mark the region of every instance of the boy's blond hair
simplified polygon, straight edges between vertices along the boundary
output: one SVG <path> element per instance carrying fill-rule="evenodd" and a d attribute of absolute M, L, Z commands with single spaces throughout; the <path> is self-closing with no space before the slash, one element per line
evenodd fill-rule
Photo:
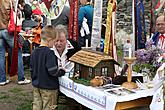
<path fill-rule="evenodd" d="M 44 27 L 41 32 L 41 39 L 45 41 L 47 37 L 48 38 L 56 39 L 57 35 L 56 31 L 54 26 L 50 25 L 48 25 Z"/>

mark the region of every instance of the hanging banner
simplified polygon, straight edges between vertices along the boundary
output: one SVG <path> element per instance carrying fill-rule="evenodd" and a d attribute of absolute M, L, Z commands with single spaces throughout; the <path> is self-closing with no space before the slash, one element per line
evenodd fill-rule
<path fill-rule="evenodd" d="M 165 5 L 165 0 L 156 0 L 155 7 L 154 6 L 155 10 L 155 13 L 159 13 L 163 7 L 164 3 Z"/>
<path fill-rule="evenodd" d="M 109 0 L 107 10 L 107 14 L 106 29 L 105 36 L 104 49 L 104 53 L 109 54 L 111 56 L 113 56 L 113 44 L 112 29 L 112 12 L 115 4 L 114 4 L 113 0 Z"/>
<path fill-rule="evenodd" d="M 10 77 L 17 75 L 18 71 L 18 40 L 17 25 L 17 14 L 16 14 L 15 18 L 16 17 L 15 29 L 14 34 L 14 46 L 12 50 L 12 58 L 10 72 Z M 18 0 L 16 0 L 15 7 L 15 12 L 17 13 L 17 12 Z"/>
<path fill-rule="evenodd" d="M 102 5 L 103 1 L 101 0 L 95 0 L 94 5 L 93 21 L 92 31 L 91 40 L 91 46 L 95 51 L 96 49 L 96 47 L 100 44 L 101 34 L 101 29 L 102 15 Z"/>
<path fill-rule="evenodd" d="M 50 9 L 52 0 L 40 0 L 45 3 L 47 9 L 49 10 Z"/>
<path fill-rule="evenodd" d="M 113 0 L 113 6 L 112 19 L 112 37 L 113 41 L 112 42 L 113 46 L 111 50 L 112 50 L 112 56 L 117 62 L 117 57 L 116 44 L 116 39 L 115 41 L 116 33 L 116 7 L 117 5 L 116 0 Z"/>
<path fill-rule="evenodd" d="M 111 51 L 112 49 L 112 56 L 116 62 L 117 60 L 118 62 L 117 51 L 116 46 L 117 48 L 116 39 L 116 10 L 117 4 L 116 0 L 113 0 L 113 5 L 112 18 L 112 40 L 113 38 L 112 44 L 113 45 L 111 50 L 110 48 Z M 115 65 L 115 71 L 117 75 L 120 75 L 119 66 L 120 65 Z"/>
<path fill-rule="evenodd" d="M 144 13 L 144 9 L 143 0 L 136 0 L 136 21 L 137 25 L 136 23 L 137 27 L 137 40 L 138 40 L 137 44 L 137 48 L 140 49 L 145 48 L 146 38 L 146 33 L 145 22 Z"/>
<path fill-rule="evenodd" d="M 44 15 L 45 16 L 46 16 L 50 18 L 50 14 L 49 11 L 46 6 L 44 2 L 43 2 L 40 4 L 39 5 L 41 11 Z"/>
<path fill-rule="evenodd" d="M 50 18 L 54 19 L 58 18 L 58 16 L 62 13 L 64 6 L 65 5 L 67 0 L 53 0 L 51 4 L 50 11 Z"/>
<path fill-rule="evenodd" d="M 70 15 L 69 24 L 69 28 L 68 33 L 69 39 L 73 39 L 75 41 L 79 40 L 78 39 L 78 0 L 71 0 L 70 5 Z"/>
<path fill-rule="evenodd" d="M 72 2 L 75 0 L 71 0 L 70 7 L 70 17 L 69 22 L 68 35 L 69 39 L 72 39 L 73 31 L 72 27 L 73 29 L 73 17 L 74 9 L 73 11 L 74 7 L 74 3 Z"/>

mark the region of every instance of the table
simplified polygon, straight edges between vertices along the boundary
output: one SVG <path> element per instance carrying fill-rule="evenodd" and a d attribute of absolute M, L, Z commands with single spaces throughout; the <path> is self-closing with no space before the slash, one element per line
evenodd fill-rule
<path fill-rule="evenodd" d="M 147 96 L 149 97 L 145 97 L 133 100 L 124 102 L 117 102 L 115 109 L 116 110 L 128 109 L 131 108 L 145 106 L 149 106 L 151 102 L 152 98 L 152 96 Z"/>
<path fill-rule="evenodd" d="M 93 87 L 89 86 L 87 86 L 73 82 L 72 80 L 65 76 L 63 76 L 59 78 L 60 87 L 60 91 L 67 96 L 67 97 L 72 98 L 78 102 L 79 103 L 93 110 L 119 110 L 129 108 L 149 105 L 151 101 L 154 92 L 152 89 L 144 90 L 137 91 L 136 93 L 124 96 L 118 96 L 110 94 L 105 93 L 105 92 Z"/>

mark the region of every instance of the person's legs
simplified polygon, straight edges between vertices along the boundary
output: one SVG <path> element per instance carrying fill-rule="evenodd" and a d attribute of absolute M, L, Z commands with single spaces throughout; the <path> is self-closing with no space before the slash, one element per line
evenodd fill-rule
<path fill-rule="evenodd" d="M 1 83 L 6 82 L 6 78 L 5 65 L 5 45 L 4 38 L 6 35 L 5 36 L 5 31 L 4 30 L 0 30 L 0 83 Z M 5 84 L 6 83 L 4 83 L 4 84 Z"/>
<path fill-rule="evenodd" d="M 18 81 L 24 81 L 25 80 L 24 73 L 24 69 L 22 55 L 22 51 L 19 47 L 18 54 Z"/>
<path fill-rule="evenodd" d="M 33 91 L 33 110 L 43 110 L 42 107 L 43 103 L 41 97 L 40 89 L 39 88 L 35 88 L 34 86 Z"/>
<path fill-rule="evenodd" d="M 24 69 L 22 55 L 22 51 L 19 47 L 18 52 L 18 84 L 27 84 L 31 82 L 30 80 L 26 80 L 24 76 Z M 11 52 L 14 46 L 14 36 L 13 35 L 9 35 L 7 32 L 6 36 L 7 35 L 6 39 L 7 43 L 8 44 L 10 49 L 9 49 Z M 12 52 L 11 53 L 12 55 Z"/>
<path fill-rule="evenodd" d="M 21 49 L 19 47 L 18 52 L 18 81 L 23 81 L 25 79 L 24 76 L 24 70 L 23 66 L 22 53 Z M 10 49 L 8 50 L 12 51 L 12 50 L 14 46 L 14 36 L 12 35 L 7 35 L 10 36 L 6 38 L 6 40 L 8 44 Z M 12 55 L 12 52 L 10 52 L 11 53 Z"/>
<path fill-rule="evenodd" d="M 41 109 L 46 110 L 55 110 L 57 107 L 57 100 L 58 90 L 42 90 L 41 93 L 41 95 L 43 103 L 43 108 Z"/>

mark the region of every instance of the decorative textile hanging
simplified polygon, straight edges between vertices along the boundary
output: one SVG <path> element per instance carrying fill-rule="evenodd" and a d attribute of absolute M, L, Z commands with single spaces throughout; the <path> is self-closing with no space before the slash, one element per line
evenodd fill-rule
<path fill-rule="evenodd" d="M 145 48 L 146 38 L 146 33 L 145 22 L 144 13 L 144 9 L 143 0 L 136 0 L 136 15 L 137 19 L 136 17 L 137 29 L 137 41 L 138 39 L 137 44 L 137 48 L 140 49 Z"/>
<path fill-rule="evenodd" d="M 115 2 L 114 4 L 113 0 L 109 0 L 107 10 L 107 14 L 106 29 L 105 36 L 104 53 L 108 54 L 113 57 L 113 43 L 112 28 L 112 14 L 113 10 L 115 7 Z"/>
<path fill-rule="evenodd" d="M 165 0 L 156 0 L 156 4 L 154 8 L 155 8 L 155 13 L 159 13 L 163 7 L 164 3 L 165 5 Z"/>
<path fill-rule="evenodd" d="M 16 30 L 17 28 L 17 14 L 16 15 L 16 21 L 14 35 L 14 46 L 12 50 L 12 59 L 10 71 L 10 76 L 12 76 L 17 75 L 18 71 L 18 34 Z M 16 1 L 16 5 L 15 12 L 17 13 L 17 9 L 18 0 Z"/>
<path fill-rule="evenodd" d="M 111 51 L 112 49 L 112 56 L 116 62 L 117 60 L 118 62 L 117 52 L 117 48 L 116 50 L 117 45 L 116 44 L 116 39 L 115 41 L 116 37 L 115 39 L 116 33 L 116 10 L 117 4 L 116 0 L 113 0 L 113 6 L 112 19 L 112 43 L 113 45 Z M 116 75 L 120 75 L 119 67 L 120 66 L 115 64 L 114 67 L 115 65 L 115 71 Z"/>
<path fill-rule="evenodd" d="M 42 0 L 42 2 L 44 2 L 48 10 L 50 9 L 51 3 L 53 0 Z"/>
<path fill-rule="evenodd" d="M 115 38 L 116 34 L 116 0 L 113 0 L 113 6 L 112 19 L 112 36 L 113 42 L 112 40 L 113 44 L 112 51 L 113 49 L 112 53 L 113 53 L 112 57 L 117 61 L 117 57 L 116 44 Z"/>
<path fill-rule="evenodd" d="M 67 0 L 53 0 L 51 4 L 50 11 L 50 15 L 52 19 L 54 19 L 58 18 L 61 14 L 63 10 Z"/>
<path fill-rule="evenodd" d="M 78 0 L 71 0 L 70 5 L 70 13 L 69 28 L 68 33 L 69 39 L 73 39 L 75 41 L 79 40 L 78 39 Z"/>
<path fill-rule="evenodd" d="M 96 49 L 96 47 L 100 44 L 101 34 L 101 29 L 102 15 L 102 5 L 103 1 L 101 0 L 95 0 L 94 5 L 93 21 L 92 29 L 91 42 L 91 46 L 95 51 Z"/>

